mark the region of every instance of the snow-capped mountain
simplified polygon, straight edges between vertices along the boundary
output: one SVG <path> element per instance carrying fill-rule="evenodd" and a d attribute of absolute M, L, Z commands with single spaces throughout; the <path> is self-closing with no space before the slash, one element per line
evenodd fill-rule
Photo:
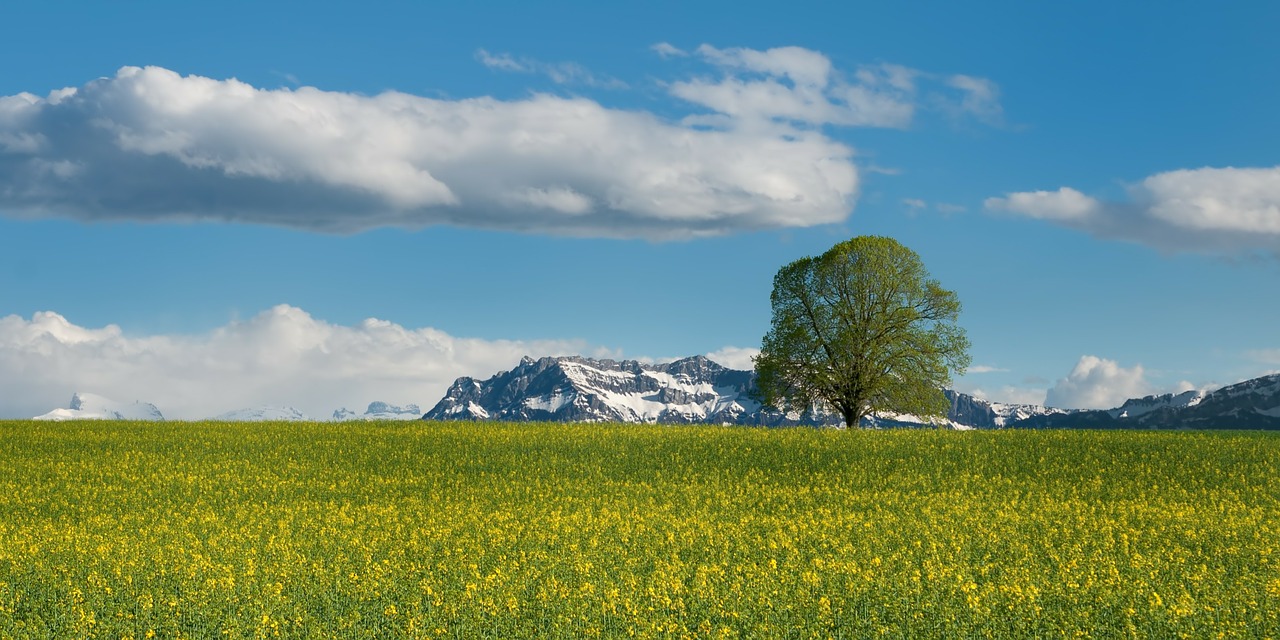
<path fill-rule="evenodd" d="M 417 404 L 410 404 L 402 406 L 392 405 L 385 402 L 376 401 L 369 404 L 364 414 L 358 414 L 344 407 L 333 412 L 332 420 L 337 421 L 360 420 L 416 420 L 422 418 L 423 413 Z"/>
<path fill-rule="evenodd" d="M 951 405 L 948 414 L 948 419 L 956 424 L 981 429 L 1003 428 L 1030 417 L 1050 414 L 1067 413 L 1064 410 L 1029 404 L 1015 404 L 992 402 L 951 390 L 943 390 Z"/>
<path fill-rule="evenodd" d="M 239 409 L 222 414 L 212 419 L 218 421 L 305 421 L 310 420 L 304 413 L 292 407 L 270 406 L 262 406 L 258 407 Z"/>
<path fill-rule="evenodd" d="M 1013 424 L 1017 427 L 1034 428 L 1137 428 L 1160 429 L 1280 429 L 1280 374 L 1273 374 L 1227 386 L 1207 394 L 1197 391 L 1146 397 L 1127 401 L 1120 407 L 1108 410 L 1079 411 L 1066 414 L 1038 416 Z"/>
<path fill-rule="evenodd" d="M 648 365 L 633 361 L 601 360 L 572 356 L 533 360 L 526 356 L 517 367 L 482 381 L 464 376 L 453 383 L 444 397 L 423 419 L 508 420 L 656 423 L 699 423 L 761 425 L 837 425 L 843 422 L 838 414 L 819 410 L 784 412 L 763 409 L 754 396 L 754 372 L 728 369 L 700 355 L 666 364 Z M 948 390 L 953 409 L 941 425 L 956 428 L 999 428 L 1018 418 L 1057 410 L 1029 405 L 998 405 Z M 866 418 L 865 426 L 890 427 L 919 427 L 924 421 L 911 415 L 882 414 Z"/>
<path fill-rule="evenodd" d="M 121 403 L 95 394 L 78 392 L 73 394 L 67 409 L 59 408 L 33 418 L 37 420 L 52 420 L 56 421 L 90 419 L 128 420 L 165 420 L 164 416 L 155 405 L 143 402 Z"/>
<path fill-rule="evenodd" d="M 1167 409 L 1180 409 L 1196 405 L 1206 397 L 1207 392 L 1196 390 L 1190 390 L 1177 394 L 1152 395 L 1137 399 L 1129 399 L 1120 407 L 1107 411 L 1114 418 L 1135 418 L 1151 412 Z"/>
<path fill-rule="evenodd" d="M 658 365 L 648 365 L 633 361 L 598 360 L 574 356 L 536 359 L 525 357 L 515 369 L 500 373 L 482 382 L 468 377 L 460 378 L 453 383 L 442 400 L 425 415 L 424 419 L 436 419 L 680 423 L 738 423 L 758 410 L 760 404 L 747 396 L 751 383 L 751 373 L 727 369 L 701 356 Z"/>

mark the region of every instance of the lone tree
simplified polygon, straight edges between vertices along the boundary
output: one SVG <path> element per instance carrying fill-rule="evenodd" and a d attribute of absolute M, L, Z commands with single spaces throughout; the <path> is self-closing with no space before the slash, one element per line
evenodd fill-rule
<path fill-rule="evenodd" d="M 755 364 L 761 396 L 766 406 L 803 408 L 826 405 L 839 411 L 850 429 L 871 412 L 909 413 L 929 418 L 945 416 L 948 404 L 941 389 L 950 383 L 952 371 L 963 371 L 970 363 L 966 333 L 955 323 L 962 307 L 956 295 L 931 278 L 917 254 L 889 237 L 862 236 L 837 244 L 821 256 L 803 258 L 781 268 L 774 279 L 772 296 L 772 323 Z"/>

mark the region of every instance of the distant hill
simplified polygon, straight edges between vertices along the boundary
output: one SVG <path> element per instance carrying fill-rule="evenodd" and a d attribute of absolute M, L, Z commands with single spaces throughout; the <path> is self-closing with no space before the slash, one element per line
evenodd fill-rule
<path fill-rule="evenodd" d="M 1025 428 L 1226 429 L 1257 429 L 1280 430 L 1280 373 L 1249 380 L 1221 388 L 1209 394 L 1191 391 L 1176 395 L 1168 394 L 1129 400 L 1116 409 L 1081 411 L 1064 414 L 1034 416 L 1014 423 L 1014 427 Z"/>

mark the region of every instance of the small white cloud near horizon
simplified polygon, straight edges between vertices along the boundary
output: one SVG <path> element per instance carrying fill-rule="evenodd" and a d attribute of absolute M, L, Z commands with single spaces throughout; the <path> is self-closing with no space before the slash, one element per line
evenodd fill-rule
<path fill-rule="evenodd" d="M 290 305 L 278 305 L 245 321 L 234 321 L 202 335 L 128 336 L 116 324 L 96 329 L 78 326 L 55 312 L 37 312 L 28 320 L 15 315 L 0 318 L 0 389 L 0 417 L 29 418 L 66 405 L 74 392 L 96 393 L 123 403 L 150 402 L 170 419 L 202 419 L 236 409 L 268 405 L 293 406 L 315 419 L 327 419 L 334 410 L 345 407 L 360 413 L 373 400 L 402 405 L 413 403 L 428 411 L 443 395 L 449 385 L 461 375 L 484 379 L 516 365 L 521 357 L 583 354 L 605 358 L 617 353 L 576 340 L 512 341 L 457 337 L 432 328 L 412 329 L 373 317 L 353 326 L 332 325 Z"/>
<path fill-rule="evenodd" d="M 1144 368 L 1140 364 L 1129 368 L 1122 367 L 1115 361 L 1091 355 L 1083 355 L 1068 376 L 1057 381 L 1046 393 L 1045 406 L 1067 409 L 1108 409 L 1120 406 L 1128 399 L 1146 396 L 1152 393 L 1152 388 L 1145 378 Z"/>
<path fill-rule="evenodd" d="M 1138 242 L 1164 250 L 1248 256 L 1260 250 L 1280 259 L 1280 166 L 1273 167 L 1181 169 L 1154 174 L 1127 188 L 1128 202 L 1103 202 L 1068 187 L 1055 191 L 1017 192 L 987 199 L 984 204 L 988 211 L 1009 213 L 1056 222 L 1098 237 Z"/>
<path fill-rule="evenodd" d="M 1280 365 L 1280 347 L 1273 349 L 1259 349 L 1247 351 L 1246 356 L 1250 359 L 1265 365 Z"/>
<path fill-rule="evenodd" d="M 975 365 L 968 368 L 965 372 L 965 374 L 979 374 L 1001 372 L 1008 372 L 1010 369 L 986 365 Z"/>
<path fill-rule="evenodd" d="M 1010 385 L 1006 385 L 989 392 L 982 388 L 974 388 L 965 392 L 976 398 L 990 402 L 1008 404 L 1045 405 L 1046 388 L 1036 388 L 1018 387 Z"/>
<path fill-rule="evenodd" d="M 726 346 L 721 349 L 704 354 L 707 358 L 727 368 L 741 370 L 754 370 L 755 366 L 753 358 L 760 354 L 760 348 Z"/>

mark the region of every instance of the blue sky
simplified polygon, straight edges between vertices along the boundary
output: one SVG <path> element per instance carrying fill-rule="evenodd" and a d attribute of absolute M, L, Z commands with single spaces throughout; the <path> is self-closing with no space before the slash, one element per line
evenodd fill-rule
<path fill-rule="evenodd" d="M 377 400 L 432 405 L 456 375 L 489 376 L 530 352 L 664 359 L 707 352 L 741 365 L 768 328 L 771 277 L 780 266 L 857 234 L 889 234 L 919 253 L 934 276 L 960 294 L 975 367 L 954 386 L 999 401 L 1045 402 L 1068 407 L 1109 406 L 1125 397 L 1225 384 L 1280 369 L 1280 129 L 1273 30 L 1280 8 L 1268 2 L 1147 7 L 1134 3 L 985 3 L 982 10 L 941 3 L 888 3 L 832 9 L 827 3 L 745 6 L 741 3 L 318 3 L 19 3 L 7 5 L 0 45 L 0 415 L 22 417 L 60 406 L 77 390 L 153 402 L 172 417 L 199 417 L 255 404 L 289 404 L 316 416 Z"/>

